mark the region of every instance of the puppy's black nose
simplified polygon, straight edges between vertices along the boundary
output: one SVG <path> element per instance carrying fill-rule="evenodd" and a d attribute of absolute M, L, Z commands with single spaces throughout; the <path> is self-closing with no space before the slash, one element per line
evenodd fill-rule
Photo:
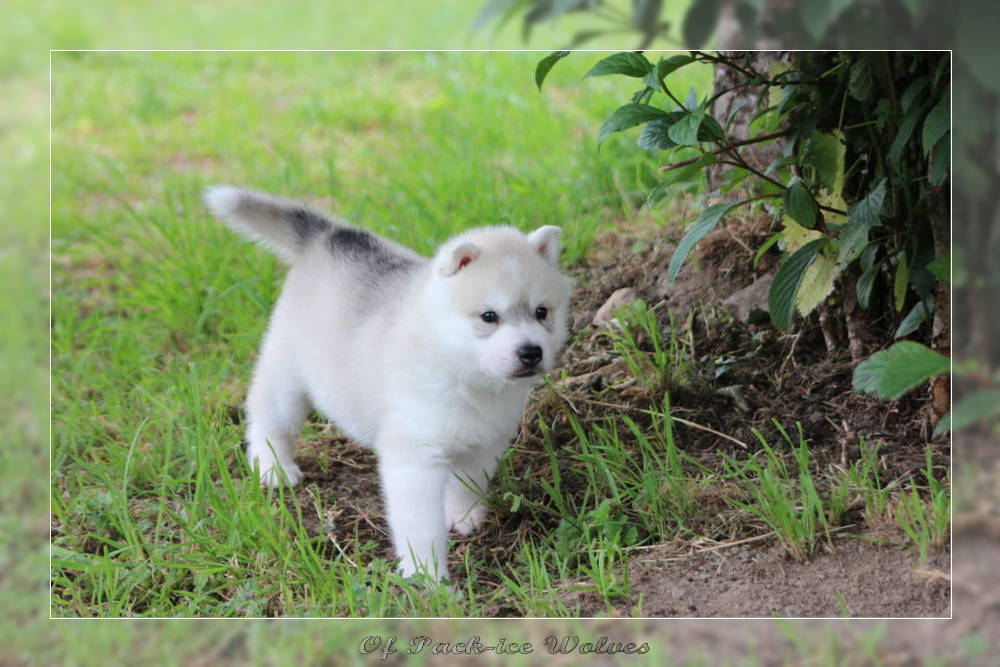
<path fill-rule="evenodd" d="M 542 359 L 543 353 L 541 348 L 537 345 L 531 344 L 526 344 L 519 347 L 516 351 L 518 357 L 525 366 L 536 366 Z"/>

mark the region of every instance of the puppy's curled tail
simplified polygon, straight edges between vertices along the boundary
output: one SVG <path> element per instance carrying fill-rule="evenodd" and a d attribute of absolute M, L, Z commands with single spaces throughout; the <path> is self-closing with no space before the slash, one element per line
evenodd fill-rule
<path fill-rule="evenodd" d="M 337 226 L 332 220 L 296 202 L 275 197 L 267 194 L 226 185 L 214 185 L 205 190 L 204 199 L 211 212 L 241 234 L 260 243 L 290 263 L 294 262 L 311 240 L 324 234 Z"/>

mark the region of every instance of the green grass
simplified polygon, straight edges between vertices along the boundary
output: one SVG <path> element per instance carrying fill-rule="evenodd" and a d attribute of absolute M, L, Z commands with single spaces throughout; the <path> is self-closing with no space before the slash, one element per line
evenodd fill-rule
<path fill-rule="evenodd" d="M 608 329 L 607 334 L 612 341 L 614 349 L 624 361 L 631 375 L 650 392 L 661 392 L 686 381 L 688 360 L 687 351 L 691 346 L 680 340 L 672 317 L 666 332 L 662 331 L 655 312 L 644 301 L 635 301 L 619 308 L 615 313 L 615 326 Z M 645 352 L 639 341 L 647 342 L 652 348 L 651 352 Z M 689 325 L 686 329 L 689 338 L 692 330 Z"/>
<path fill-rule="evenodd" d="M 830 523 L 827 518 L 828 508 L 820 494 L 810 466 L 810 453 L 800 424 L 796 443 L 782 426 L 775 421 L 776 427 L 791 452 L 795 462 L 794 468 L 787 464 L 783 456 L 758 431 L 754 430 L 763 450 L 743 462 L 727 456 L 727 466 L 734 477 L 743 483 L 752 500 L 733 499 L 734 504 L 758 517 L 773 531 L 784 548 L 793 558 L 802 559 L 812 554 L 821 540 L 829 537 Z"/>
<path fill-rule="evenodd" d="M 863 438 L 859 438 L 859 457 L 846 467 L 840 466 L 831 477 L 828 515 L 831 524 L 839 524 L 845 512 L 850 508 L 856 506 L 863 506 L 866 519 L 871 525 L 883 520 L 890 498 L 892 489 L 882 483 L 878 472 L 879 444 L 870 444 Z"/>
<path fill-rule="evenodd" d="M 199 199 L 204 185 L 226 181 L 308 199 L 424 253 L 469 226 L 498 223 L 529 229 L 552 223 L 565 228 L 565 263 L 582 258 L 596 232 L 630 214 L 655 178 L 656 160 L 633 149 L 634 137 L 621 135 L 596 148 L 595 130 L 628 85 L 608 80 L 578 82 L 594 58 L 584 53 L 561 64 L 562 86 L 554 78 L 541 95 L 530 80 L 537 54 L 372 53 L 59 53 L 53 55 L 53 418 L 54 614 L 73 616 L 245 616 L 274 615 L 460 616 L 478 614 L 482 596 L 423 595 L 371 555 L 371 544 L 350 544 L 338 560 L 323 557 L 324 538 L 308 536 L 296 511 L 258 488 L 242 459 L 240 428 L 226 419 L 228 409 L 242 402 L 256 349 L 284 272 L 275 259 L 209 218 Z M 552 567 L 589 578 L 605 597 L 623 594 L 615 565 L 598 540 L 588 562 Z M 530 554 L 522 564 L 530 574 L 533 562 L 548 562 L 550 555 Z M 530 609 L 563 611 L 550 592 L 548 602 Z M 474 579 L 481 564 L 471 562 L 463 575 Z"/>
<path fill-rule="evenodd" d="M 923 471 L 927 486 L 925 499 L 915 485 L 911 485 L 908 491 L 901 494 L 893 514 L 895 520 L 916 548 L 918 553 L 917 567 L 926 569 L 931 548 L 941 548 L 950 537 L 951 505 L 950 486 L 939 481 L 933 473 L 932 458 L 932 451 L 929 445 L 926 451 L 926 465 Z"/>

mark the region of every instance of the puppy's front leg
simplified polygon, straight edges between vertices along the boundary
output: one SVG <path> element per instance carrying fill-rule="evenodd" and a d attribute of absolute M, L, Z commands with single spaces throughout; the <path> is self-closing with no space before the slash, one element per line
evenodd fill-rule
<path fill-rule="evenodd" d="M 400 559 L 399 567 L 402 574 L 408 577 L 418 572 L 424 572 L 436 579 L 447 578 L 447 533 L 443 510 L 444 490 L 448 475 L 448 466 L 436 462 L 423 460 L 419 452 L 401 450 L 398 443 L 392 443 L 397 446 L 379 448 L 379 464 L 388 521 L 396 554 Z"/>
<path fill-rule="evenodd" d="M 494 446 L 471 450 L 458 457 L 450 467 L 444 499 L 444 511 L 446 527 L 464 536 L 469 535 L 479 528 L 488 511 L 481 499 L 481 495 L 486 493 L 488 483 L 509 443 L 504 442 Z"/>

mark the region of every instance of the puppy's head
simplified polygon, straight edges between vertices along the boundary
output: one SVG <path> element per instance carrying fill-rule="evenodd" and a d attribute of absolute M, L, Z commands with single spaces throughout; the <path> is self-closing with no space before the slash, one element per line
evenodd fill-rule
<path fill-rule="evenodd" d="M 570 288 L 570 281 L 558 271 L 560 228 L 544 226 L 526 235 L 511 227 L 480 228 L 465 233 L 442 245 L 434 260 L 433 293 L 437 302 L 433 316 L 438 328 L 437 334 L 444 345 L 440 348 L 468 379 L 484 379 L 491 383 L 528 382 L 551 369 L 566 339 Z"/>

